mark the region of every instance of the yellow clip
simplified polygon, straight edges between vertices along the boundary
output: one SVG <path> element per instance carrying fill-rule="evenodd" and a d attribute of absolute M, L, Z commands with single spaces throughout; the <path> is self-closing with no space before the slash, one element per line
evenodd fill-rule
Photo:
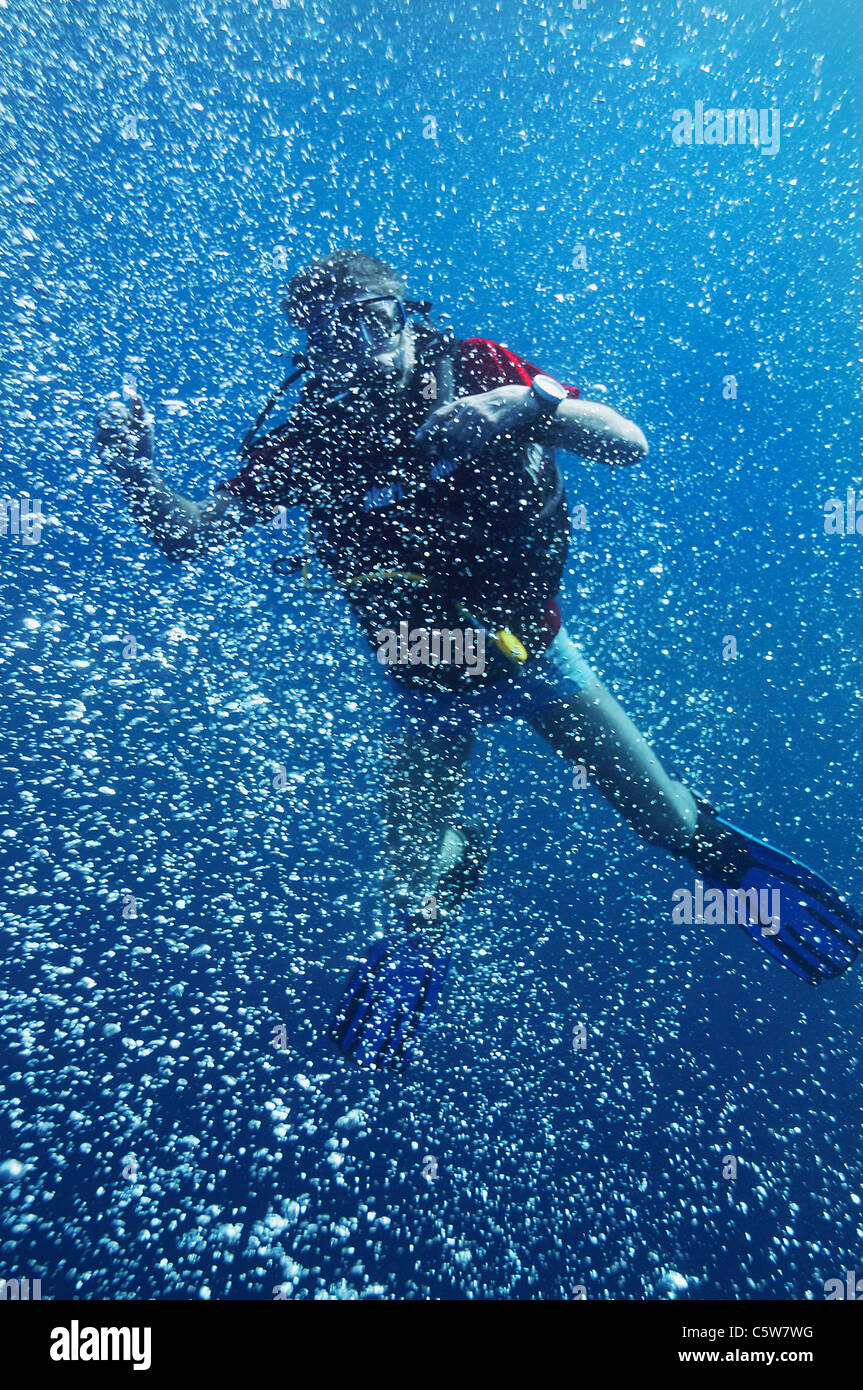
<path fill-rule="evenodd" d="M 523 644 L 510 630 L 504 628 L 493 634 L 493 638 L 496 644 L 503 653 L 521 663 L 525 662 L 529 659 L 529 655 Z"/>

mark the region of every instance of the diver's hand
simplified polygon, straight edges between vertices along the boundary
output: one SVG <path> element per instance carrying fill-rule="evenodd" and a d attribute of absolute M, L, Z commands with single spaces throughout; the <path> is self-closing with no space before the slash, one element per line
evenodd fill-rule
<path fill-rule="evenodd" d="M 434 411 L 415 434 L 415 442 L 420 449 L 432 456 L 456 460 L 476 458 L 491 441 L 500 435 L 509 434 L 528 426 L 540 410 L 528 387 L 509 385 L 481 394 L 461 398 Z"/>
<path fill-rule="evenodd" d="M 99 460 L 108 471 L 120 478 L 134 476 L 143 462 L 152 460 L 154 444 L 154 420 L 152 414 L 146 410 L 140 396 L 131 395 L 128 407 L 118 393 L 110 393 L 97 414 L 96 445 Z"/>

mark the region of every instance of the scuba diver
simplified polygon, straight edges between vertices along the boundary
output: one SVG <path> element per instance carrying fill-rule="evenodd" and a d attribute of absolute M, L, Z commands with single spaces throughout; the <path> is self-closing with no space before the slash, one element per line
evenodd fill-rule
<path fill-rule="evenodd" d="M 412 1053 L 448 976 L 454 933 L 466 899 L 479 882 L 488 853 L 482 828 L 464 809 L 466 767 L 477 731 L 512 715 L 529 723 L 555 752 L 583 769 L 640 837 L 693 866 L 702 902 L 731 899 L 734 920 L 780 964 L 811 984 L 835 977 L 853 963 L 863 942 L 863 921 L 823 879 L 797 861 L 729 824 L 706 799 L 671 776 L 563 628 L 557 600 L 567 557 L 570 518 L 555 448 L 616 467 L 636 463 L 647 455 L 647 441 L 637 425 L 547 375 L 526 359 L 487 338 L 458 339 L 428 318 L 431 305 L 407 299 L 405 282 L 391 267 L 355 249 L 343 248 L 297 272 L 281 305 L 292 324 L 307 334 L 306 350 L 243 442 L 239 470 L 204 502 L 173 491 L 153 466 L 153 422 L 138 395 L 109 397 L 98 416 L 99 459 L 121 484 L 135 519 L 169 559 L 193 561 L 288 507 L 305 508 L 309 550 L 287 563 L 306 580 L 313 555 L 348 602 L 397 695 L 382 776 L 388 925 L 352 973 L 333 1026 L 342 1053 L 369 1067 L 399 1069 Z M 300 375 L 305 378 L 285 424 L 262 433 L 277 400 Z"/>

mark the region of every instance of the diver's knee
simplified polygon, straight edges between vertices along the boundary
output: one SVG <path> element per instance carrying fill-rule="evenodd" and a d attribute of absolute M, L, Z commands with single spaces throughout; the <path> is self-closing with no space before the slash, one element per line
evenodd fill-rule
<path fill-rule="evenodd" d="M 673 782 L 670 795 L 659 796 L 653 801 L 637 810 L 631 818 L 631 822 L 639 837 L 647 843 L 664 848 L 674 855 L 681 855 L 691 844 L 697 824 L 697 807 L 693 795 L 682 783 Z"/>

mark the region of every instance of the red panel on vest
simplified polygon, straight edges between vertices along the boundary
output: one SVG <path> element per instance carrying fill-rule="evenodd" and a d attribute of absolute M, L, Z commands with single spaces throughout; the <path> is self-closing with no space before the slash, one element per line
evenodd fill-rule
<path fill-rule="evenodd" d="M 471 338 L 461 342 L 459 346 L 459 360 L 464 382 L 470 392 L 486 391 L 501 385 L 530 385 L 533 378 L 544 370 L 501 345 L 485 338 Z M 580 395 L 579 388 L 561 382 L 565 386 L 571 398 L 576 398 Z"/>

